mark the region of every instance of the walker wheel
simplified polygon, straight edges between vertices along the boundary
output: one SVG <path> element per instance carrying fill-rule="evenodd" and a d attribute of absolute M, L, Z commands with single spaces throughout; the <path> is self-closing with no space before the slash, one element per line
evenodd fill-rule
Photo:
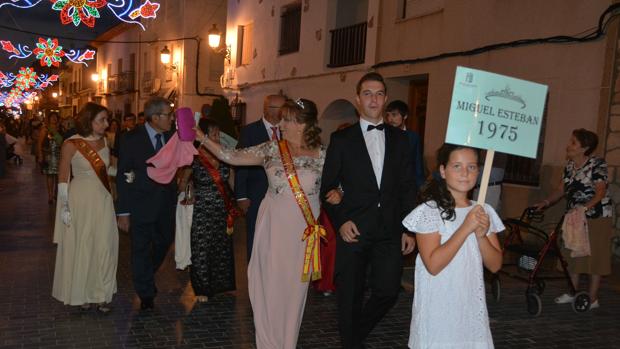
<path fill-rule="evenodd" d="M 577 293 L 572 303 L 572 307 L 575 312 L 580 313 L 588 311 L 590 309 L 591 301 L 590 297 L 588 293 L 583 291 Z"/>
<path fill-rule="evenodd" d="M 496 302 L 499 302 L 501 298 L 501 283 L 499 277 L 495 276 L 491 282 L 491 287 L 493 298 Z"/>
<path fill-rule="evenodd" d="M 542 311 L 542 304 L 540 296 L 535 292 L 532 290 L 528 290 L 526 293 L 526 297 L 527 309 L 528 313 L 533 316 L 536 317 L 540 315 Z"/>

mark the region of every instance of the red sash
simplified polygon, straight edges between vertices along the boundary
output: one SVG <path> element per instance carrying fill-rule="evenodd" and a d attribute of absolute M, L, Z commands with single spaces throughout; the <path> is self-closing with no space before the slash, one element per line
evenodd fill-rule
<path fill-rule="evenodd" d="M 227 217 L 226 221 L 227 227 L 226 232 L 229 236 L 233 233 L 234 223 L 234 218 L 240 216 L 240 213 L 235 206 L 230 198 L 226 189 L 226 185 L 223 180 L 218 170 L 210 163 L 205 151 L 201 147 L 199 150 L 199 158 L 203 166 L 211 176 L 220 194 L 224 201 L 226 207 L 227 213 Z"/>
<path fill-rule="evenodd" d="M 84 140 L 79 138 L 75 138 L 67 140 L 76 146 L 77 150 L 87 159 L 103 185 L 107 190 L 107 191 L 111 193 L 111 190 L 108 177 L 107 170 L 105 163 L 101 158 L 97 152 Z"/>
<path fill-rule="evenodd" d="M 320 238 L 326 240 L 327 233 L 324 227 L 319 224 L 313 214 L 309 203 L 307 197 L 302 188 L 297 175 L 291 154 L 288 148 L 286 140 L 281 140 L 278 143 L 282 163 L 291 189 L 298 205 L 307 224 L 302 236 L 302 241 L 306 241 L 306 245 L 301 280 L 304 282 L 321 279 L 321 269 Z M 312 273 L 309 271 L 312 265 Z"/>

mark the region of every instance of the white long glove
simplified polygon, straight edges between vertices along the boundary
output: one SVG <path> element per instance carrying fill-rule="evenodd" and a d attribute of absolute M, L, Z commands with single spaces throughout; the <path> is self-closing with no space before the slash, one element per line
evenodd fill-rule
<path fill-rule="evenodd" d="M 66 226 L 70 226 L 71 222 L 71 215 L 69 207 L 68 194 L 68 183 L 58 183 L 58 202 L 60 203 L 61 207 L 60 206 L 61 211 L 60 216 L 63 222 Z"/>
<path fill-rule="evenodd" d="M 117 173 L 117 168 L 114 166 L 109 166 L 107 170 L 107 172 L 108 176 L 112 177 L 116 177 Z"/>

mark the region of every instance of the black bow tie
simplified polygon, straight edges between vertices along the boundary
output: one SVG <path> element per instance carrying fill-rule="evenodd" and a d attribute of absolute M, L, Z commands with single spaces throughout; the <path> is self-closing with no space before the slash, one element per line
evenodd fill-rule
<path fill-rule="evenodd" d="M 384 123 L 376 125 L 368 125 L 367 127 L 367 131 L 371 131 L 371 130 L 375 129 L 379 131 L 383 131 L 385 127 Z"/>

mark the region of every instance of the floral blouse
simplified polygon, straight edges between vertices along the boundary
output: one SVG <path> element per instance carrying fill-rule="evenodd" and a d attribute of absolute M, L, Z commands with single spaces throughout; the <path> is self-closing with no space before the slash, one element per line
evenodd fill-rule
<path fill-rule="evenodd" d="M 596 183 L 601 182 L 608 183 L 608 169 L 607 164 L 603 159 L 595 157 L 590 157 L 581 168 L 577 168 L 572 160 L 569 160 L 565 168 L 563 176 L 564 190 L 567 202 L 567 211 L 572 208 L 579 205 L 584 205 L 594 197 Z M 607 189 L 606 194 L 603 199 L 592 208 L 586 212 L 587 218 L 612 217 L 612 203 L 610 198 L 609 189 Z"/>
<path fill-rule="evenodd" d="M 224 161 L 234 159 L 255 160 L 266 169 L 269 181 L 269 186 L 268 191 L 276 195 L 281 193 L 286 190 L 288 193 L 291 189 L 282 163 L 277 141 L 269 141 L 258 145 L 241 149 L 233 149 L 222 146 L 221 151 L 221 157 Z M 320 147 L 319 153 L 319 157 L 302 156 L 294 157 L 293 160 L 297 173 L 301 181 L 301 176 L 310 175 L 313 180 L 313 185 L 309 187 L 302 186 L 305 193 L 309 196 L 319 195 L 321 180 L 321 175 L 326 153 L 324 147 Z"/>

